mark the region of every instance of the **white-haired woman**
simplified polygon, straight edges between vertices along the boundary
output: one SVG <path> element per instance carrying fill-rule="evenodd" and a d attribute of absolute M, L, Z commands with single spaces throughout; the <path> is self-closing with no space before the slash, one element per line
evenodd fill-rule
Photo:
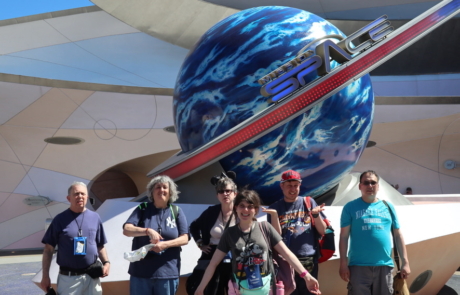
<path fill-rule="evenodd" d="M 123 226 L 123 234 L 130 237 L 134 237 L 133 246 L 133 250 L 137 249 L 148 244 L 155 244 L 145 258 L 139 261 L 131 262 L 128 273 L 131 275 L 130 280 L 130 294 L 156 294 L 173 295 L 176 293 L 179 281 L 180 271 L 180 246 L 186 245 L 189 241 L 187 221 L 182 209 L 173 204 L 178 198 L 179 192 L 175 183 L 167 176 L 161 175 L 152 179 L 147 186 L 150 202 L 143 203 L 136 208 Z"/>

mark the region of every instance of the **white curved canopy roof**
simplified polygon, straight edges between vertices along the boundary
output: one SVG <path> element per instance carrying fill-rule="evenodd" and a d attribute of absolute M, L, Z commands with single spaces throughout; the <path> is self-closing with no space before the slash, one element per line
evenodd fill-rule
<path fill-rule="evenodd" d="M 180 148 L 175 135 L 162 129 L 173 124 L 172 111 L 172 91 L 180 66 L 190 47 L 202 33 L 216 22 L 238 10 L 195 0 L 148 1 L 102 0 L 94 0 L 98 6 L 10 20 L 0 22 L 0 235 L 7 238 L 0 240 L 0 249 L 11 249 L 40 247 L 45 218 L 53 217 L 67 207 L 65 196 L 68 185 L 75 180 L 90 182 L 106 171 L 115 167 L 130 177 L 142 193 L 145 187 L 147 172 Z M 446 159 L 460 159 L 458 144 L 460 140 L 460 108 L 455 99 L 460 96 L 459 75 L 454 73 L 447 75 L 396 77 L 372 77 L 377 100 L 374 128 L 370 138 L 378 145 L 365 151 L 355 170 L 377 169 L 387 181 L 413 187 L 415 193 L 454 193 L 460 191 L 460 170 L 446 170 L 441 166 Z M 43 139 L 56 136 L 69 136 L 85 139 L 83 144 L 69 146 L 47 144 Z M 46 207 L 31 207 L 23 203 L 24 198 L 36 195 L 46 195 L 53 201 Z M 379 1 L 345 1 L 360 15 L 359 9 L 377 9 Z M 405 5 L 430 5 L 431 1 L 404 1 Z M 306 1 L 326 10 L 325 1 Z M 329 15 L 342 13 L 347 14 L 345 10 L 323 11 Z M 388 103 L 384 98 L 396 99 L 398 103 Z M 264 1 L 264 5 L 277 3 Z"/>

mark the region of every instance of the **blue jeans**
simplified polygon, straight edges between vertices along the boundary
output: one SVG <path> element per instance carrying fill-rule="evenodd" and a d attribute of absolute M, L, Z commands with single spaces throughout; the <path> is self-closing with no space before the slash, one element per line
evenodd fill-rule
<path fill-rule="evenodd" d="M 175 295 L 179 283 L 179 279 L 155 279 L 143 278 L 132 276 L 130 276 L 130 295 L 138 295 L 140 294 L 145 295 L 151 294 L 152 295 Z"/>

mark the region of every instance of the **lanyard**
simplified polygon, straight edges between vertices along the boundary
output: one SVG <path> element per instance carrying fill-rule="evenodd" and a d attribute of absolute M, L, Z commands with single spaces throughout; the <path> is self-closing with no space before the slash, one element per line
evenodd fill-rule
<path fill-rule="evenodd" d="M 157 215 L 156 216 L 158 227 L 157 233 L 158 232 L 161 236 L 162 232 L 162 224 L 166 210 L 168 209 L 168 207 L 166 208 L 162 208 L 158 209 L 159 211 Z"/>
<path fill-rule="evenodd" d="M 80 216 L 78 215 L 74 218 L 76 219 L 74 219 L 77 225 L 78 229 L 78 236 L 81 237 L 82 237 L 82 228 L 81 228 L 83 224 L 85 215 L 84 216 L 84 212 L 80 213 L 83 214 L 81 225 L 79 225 L 77 219 Z"/>
<path fill-rule="evenodd" d="M 245 244 L 244 251 L 248 251 L 247 250 L 248 245 L 251 240 L 252 228 L 253 230 L 254 223 L 253 223 L 250 228 L 249 234 L 247 240 L 244 238 L 245 232 L 242 231 L 240 226 L 238 223 L 238 227 L 239 229 L 242 233 L 242 238 L 245 242 Z M 240 285 L 243 271 L 241 270 L 240 269 L 238 278 L 239 278 L 238 282 L 239 288 L 241 287 Z M 242 261 L 241 262 L 243 266 L 246 264 L 247 264 L 249 257 L 247 257 Z"/>
<path fill-rule="evenodd" d="M 253 223 L 250 228 L 249 234 L 247 239 L 246 241 L 244 237 L 245 233 L 245 232 L 242 231 L 240 226 L 238 223 L 238 226 L 240 230 L 242 233 L 242 238 L 245 242 L 245 250 L 247 247 L 249 242 L 250 242 L 253 226 L 254 228 L 254 223 Z"/>

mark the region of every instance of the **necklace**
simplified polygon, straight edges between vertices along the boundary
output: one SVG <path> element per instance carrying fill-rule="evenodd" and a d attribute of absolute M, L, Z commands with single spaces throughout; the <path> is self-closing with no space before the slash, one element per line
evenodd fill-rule
<path fill-rule="evenodd" d="M 231 213 L 227 221 L 225 220 L 226 214 L 224 217 L 224 214 L 222 210 L 222 207 L 221 210 L 221 215 L 222 221 L 224 228 L 230 223 L 233 215 L 233 213 L 234 212 L 230 211 Z"/>

